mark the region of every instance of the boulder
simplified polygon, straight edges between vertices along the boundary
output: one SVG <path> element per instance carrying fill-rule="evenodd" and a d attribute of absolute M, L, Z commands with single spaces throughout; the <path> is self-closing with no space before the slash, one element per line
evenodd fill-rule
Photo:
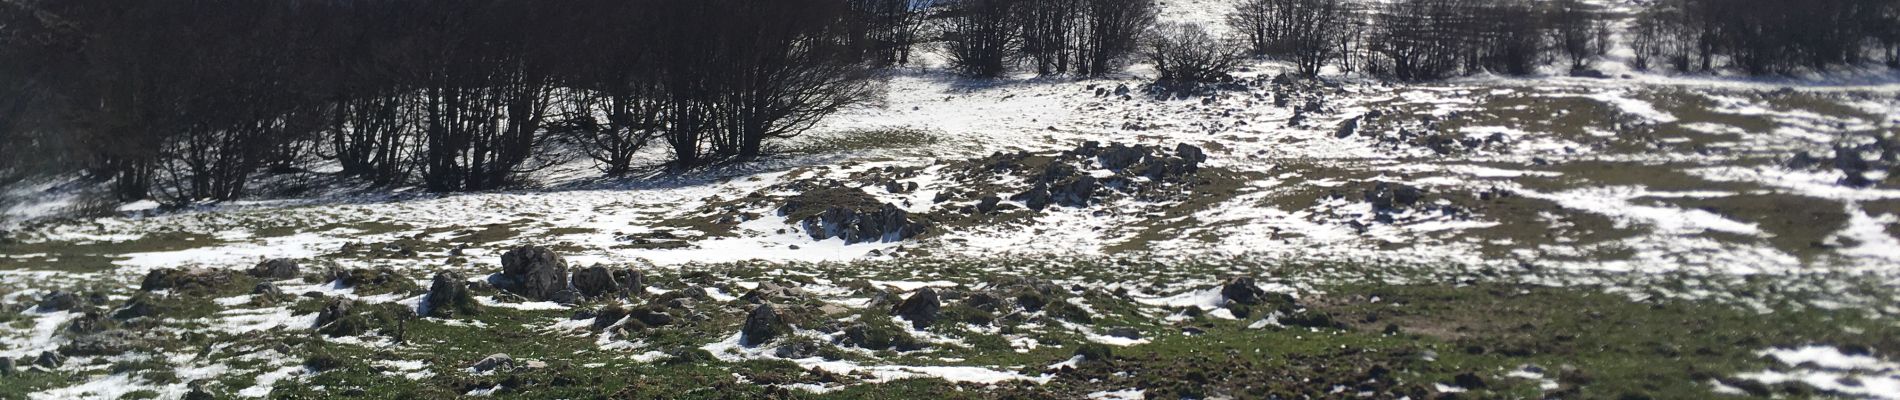
<path fill-rule="evenodd" d="M 1391 211 L 1416 205 L 1423 197 L 1424 191 L 1415 187 L 1399 183 L 1379 182 L 1371 189 L 1364 192 L 1364 200 L 1371 203 L 1376 211 Z"/>
<path fill-rule="evenodd" d="M 660 310 L 653 308 L 640 308 L 629 311 L 628 316 L 637 320 L 650 327 L 658 327 L 672 324 L 675 320 L 674 317 Z"/>
<path fill-rule="evenodd" d="M 604 266 L 597 265 L 575 271 L 572 277 L 572 286 L 582 295 L 588 297 L 596 297 L 621 291 L 619 283 L 611 270 Z"/>
<path fill-rule="evenodd" d="M 1204 151 L 1200 147 L 1184 143 L 1179 143 L 1175 149 L 1175 157 L 1177 157 L 1197 165 L 1202 162 L 1206 161 L 1207 157 Z"/>
<path fill-rule="evenodd" d="M 297 278 L 301 274 L 298 262 L 292 259 L 278 258 L 266 260 L 255 265 L 248 272 L 251 276 L 262 279 L 277 280 L 281 280 Z"/>
<path fill-rule="evenodd" d="M 209 292 L 228 285 L 234 281 L 233 274 L 227 271 L 198 268 L 183 269 L 161 268 L 150 272 L 142 279 L 140 287 L 141 291 L 170 290 L 182 292 Z"/>
<path fill-rule="evenodd" d="M 784 318 L 770 303 L 757 305 L 748 315 L 741 332 L 741 338 L 740 343 L 745 346 L 758 346 L 791 332 L 792 328 L 784 319 Z"/>
<path fill-rule="evenodd" d="M 1100 186 L 1096 178 L 1086 175 L 1082 175 L 1057 184 L 1051 188 L 1050 193 L 1053 201 L 1057 204 L 1070 207 L 1087 207 L 1096 194 L 1097 188 Z"/>
<path fill-rule="evenodd" d="M 805 291 L 796 287 L 782 285 L 775 282 L 763 282 L 756 288 L 746 293 L 742 299 L 750 303 L 759 304 L 778 300 L 791 299 L 803 296 Z"/>
<path fill-rule="evenodd" d="M 466 278 L 456 271 L 443 271 L 437 273 L 432 279 L 429 291 L 422 302 L 427 305 L 423 313 L 427 316 L 441 318 L 451 318 L 457 315 L 467 315 L 479 313 L 480 306 L 473 297 L 468 287 Z"/>
<path fill-rule="evenodd" d="M 941 301 L 935 290 L 926 287 L 919 290 L 901 302 L 892 310 L 892 314 L 900 316 L 909 321 L 914 329 L 924 329 L 936 321 L 942 306 Z"/>
<path fill-rule="evenodd" d="M 63 365 L 67 359 L 67 357 L 55 351 L 50 350 L 41 352 L 34 361 L 34 365 L 49 369 L 56 369 Z"/>
<path fill-rule="evenodd" d="M 84 356 L 109 356 L 122 354 L 135 348 L 134 344 L 138 342 L 138 338 L 129 332 L 122 330 L 110 330 L 97 333 L 83 335 L 75 338 L 70 342 L 60 347 L 60 354 Z"/>
<path fill-rule="evenodd" d="M 976 208 L 979 212 L 988 213 L 996 211 L 1001 200 L 1001 198 L 992 194 L 981 198 L 976 206 Z"/>
<path fill-rule="evenodd" d="M 153 316 L 159 313 L 158 307 L 149 299 L 143 295 L 137 295 L 128 300 L 126 304 L 112 313 L 111 318 L 122 321 L 145 317 Z"/>
<path fill-rule="evenodd" d="M 80 301 L 79 297 L 72 293 L 63 291 L 53 291 L 41 299 L 35 308 L 41 312 L 64 311 L 71 310 L 75 308 L 79 305 Z"/>
<path fill-rule="evenodd" d="M 497 353 L 484 358 L 470 365 L 471 369 L 479 373 L 494 370 L 498 368 L 512 368 L 516 365 L 516 361 L 509 355 L 502 353 Z"/>
<path fill-rule="evenodd" d="M 1222 285 L 1220 293 L 1228 302 L 1250 305 L 1262 304 L 1267 296 L 1266 291 L 1258 287 L 1253 277 L 1236 277 L 1228 280 Z"/>
<path fill-rule="evenodd" d="M 271 297 L 280 297 L 286 295 L 281 289 L 271 282 L 261 282 L 253 287 L 251 294 L 260 296 Z"/>
<path fill-rule="evenodd" d="M 355 333 L 351 322 L 347 320 L 354 306 L 354 302 L 348 298 L 334 297 L 329 299 L 325 305 L 319 312 L 314 327 L 320 332 L 332 336 L 347 336 Z"/>
<path fill-rule="evenodd" d="M 1023 202 L 1027 208 L 1032 210 L 1041 211 L 1054 201 L 1053 196 L 1045 186 L 1038 185 L 1026 191 L 1012 196 L 1011 201 L 1016 201 Z"/>
<path fill-rule="evenodd" d="M 1126 146 L 1119 143 L 1113 143 L 1099 152 L 1096 158 L 1101 167 L 1113 171 L 1120 171 L 1136 164 L 1148 156 L 1148 151 L 1145 146 Z"/>
<path fill-rule="evenodd" d="M 621 291 L 629 296 L 636 296 L 645 292 L 644 276 L 639 272 L 631 268 L 621 268 L 612 271 L 613 276 Z"/>
<path fill-rule="evenodd" d="M 0 357 L 0 376 L 9 376 L 17 373 L 17 367 L 13 358 L 7 357 Z"/>
<path fill-rule="evenodd" d="M 551 250 L 537 246 L 522 246 L 502 254 L 503 272 L 497 286 L 503 289 L 533 300 L 546 301 L 568 287 L 568 273 L 567 264 L 561 256 Z"/>

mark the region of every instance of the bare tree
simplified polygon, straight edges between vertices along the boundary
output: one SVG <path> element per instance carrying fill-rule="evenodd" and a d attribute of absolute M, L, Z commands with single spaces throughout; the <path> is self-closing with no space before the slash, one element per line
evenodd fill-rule
<path fill-rule="evenodd" d="M 1216 38 L 1199 25 L 1175 23 L 1164 23 L 1156 27 L 1147 44 L 1144 54 L 1158 72 L 1158 80 L 1170 82 L 1215 82 L 1228 78 L 1230 71 L 1239 66 L 1245 57 L 1245 49 L 1236 43 Z"/>

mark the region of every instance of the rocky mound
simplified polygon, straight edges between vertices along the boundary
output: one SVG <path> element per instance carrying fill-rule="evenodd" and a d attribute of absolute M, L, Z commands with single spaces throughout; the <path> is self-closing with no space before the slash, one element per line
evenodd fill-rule
<path fill-rule="evenodd" d="M 1184 143 L 1169 147 L 1088 142 L 1073 149 L 1054 153 L 1013 152 L 925 167 L 885 167 L 856 172 L 843 179 L 805 179 L 774 186 L 760 193 L 794 192 L 777 206 L 777 212 L 817 241 L 838 237 L 849 243 L 902 241 L 958 226 L 1001 223 L 1048 211 L 1053 207 L 1089 209 L 1117 201 L 1178 202 L 1199 195 L 1213 182 L 1232 177 L 1232 173 L 1224 170 L 1209 174 L 1202 165 L 1209 157 L 1202 148 Z M 919 192 L 935 192 L 923 207 Z M 756 193 L 749 202 L 767 196 Z M 900 200 L 880 200 L 897 196 Z M 920 186 L 919 181 L 935 182 Z M 928 208 L 925 212 L 907 211 Z"/>

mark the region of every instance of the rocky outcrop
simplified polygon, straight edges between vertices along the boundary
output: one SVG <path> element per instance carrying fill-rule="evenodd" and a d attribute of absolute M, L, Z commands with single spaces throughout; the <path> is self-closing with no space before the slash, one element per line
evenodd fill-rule
<path fill-rule="evenodd" d="M 826 206 L 821 212 L 799 219 L 800 226 L 812 238 L 818 240 L 833 238 L 843 239 L 847 244 L 870 242 L 888 242 L 904 240 L 924 234 L 930 225 L 912 217 L 910 213 L 889 203 L 884 203 L 872 208 L 866 208 L 843 205 Z M 800 205 L 808 207 L 813 205 Z"/>
<path fill-rule="evenodd" d="M 561 256 L 551 250 L 537 246 L 522 246 L 502 254 L 503 270 L 494 283 L 497 287 L 533 300 L 545 301 L 558 298 L 561 292 L 568 288 L 568 271 L 567 264 Z"/>
<path fill-rule="evenodd" d="M 281 280 L 297 278 L 301 273 L 299 265 L 297 261 L 290 259 L 279 258 L 275 259 L 270 259 L 259 263 L 247 271 L 250 276 L 262 279 L 275 280 Z"/>

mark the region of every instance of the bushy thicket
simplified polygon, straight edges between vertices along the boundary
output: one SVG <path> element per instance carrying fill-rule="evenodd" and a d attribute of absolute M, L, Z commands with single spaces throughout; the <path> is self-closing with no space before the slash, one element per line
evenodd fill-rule
<path fill-rule="evenodd" d="M 288 170 L 316 159 L 335 160 L 345 174 L 378 184 L 418 184 L 437 191 L 494 189 L 557 160 L 550 151 L 557 142 L 576 144 L 613 174 L 636 168 L 633 155 L 649 144 L 665 145 L 675 169 L 762 155 L 765 141 L 797 134 L 827 114 L 877 95 L 877 65 L 905 61 L 919 21 L 908 0 L 298 0 L 272 1 L 220 0 L 23 0 L 0 3 L 0 136 L 0 153 L 45 155 L 41 163 L 14 161 L 0 168 L 15 175 L 41 167 L 82 169 L 112 184 L 121 199 L 157 198 L 177 202 L 235 199 L 258 171 Z"/>

